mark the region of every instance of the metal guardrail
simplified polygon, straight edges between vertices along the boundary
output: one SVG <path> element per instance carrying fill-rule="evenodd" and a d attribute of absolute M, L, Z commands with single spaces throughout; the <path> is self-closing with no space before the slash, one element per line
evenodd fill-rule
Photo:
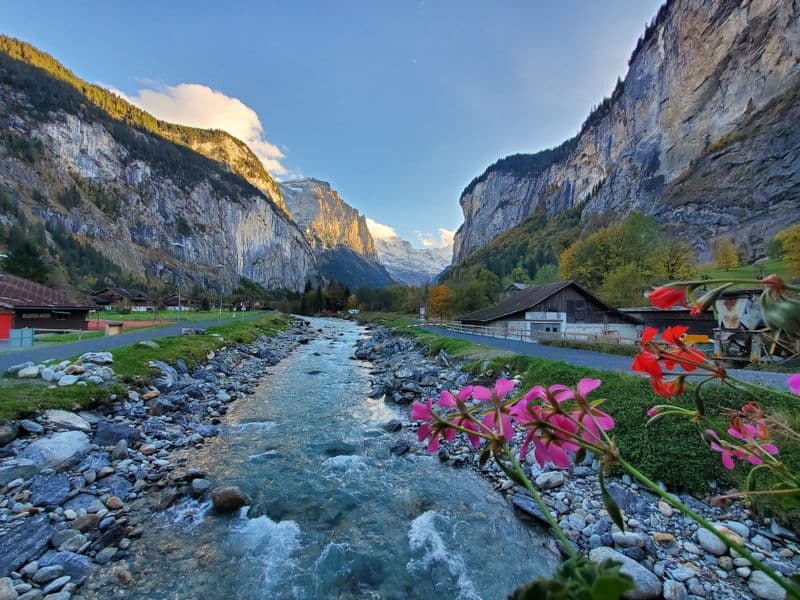
<path fill-rule="evenodd" d="M 515 340 L 533 343 L 539 343 L 544 340 L 551 340 L 565 343 L 570 342 L 601 343 L 638 346 L 638 339 L 620 337 L 612 329 L 604 333 L 596 334 L 572 332 L 567 333 L 532 331 L 514 328 L 500 328 L 476 325 L 469 325 L 454 321 L 438 320 L 427 320 L 424 324 L 438 327 L 452 331 L 494 338 Z"/>

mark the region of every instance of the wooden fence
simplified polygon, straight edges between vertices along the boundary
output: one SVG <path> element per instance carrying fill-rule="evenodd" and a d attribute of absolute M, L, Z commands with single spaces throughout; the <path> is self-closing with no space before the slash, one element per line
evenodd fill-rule
<path fill-rule="evenodd" d="M 477 325 L 469 325 L 454 321 L 440 320 L 426 320 L 425 325 L 435 326 L 452 331 L 494 338 L 516 340 L 533 343 L 538 343 L 545 340 L 565 343 L 570 342 L 615 344 L 637 346 L 639 339 L 621 337 L 618 333 L 612 330 L 596 333 L 531 331 L 514 328 L 500 328 Z"/>

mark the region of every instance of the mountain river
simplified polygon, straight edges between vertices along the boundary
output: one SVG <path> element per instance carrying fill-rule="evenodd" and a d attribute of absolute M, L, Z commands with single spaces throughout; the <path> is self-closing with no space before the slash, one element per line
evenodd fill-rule
<path fill-rule="evenodd" d="M 371 364 L 351 359 L 356 341 L 365 331 L 351 322 L 314 318 L 312 325 L 324 331 L 271 370 L 255 395 L 231 405 L 222 433 L 190 456 L 189 466 L 203 468 L 215 485 L 237 485 L 253 499 L 252 505 L 231 516 L 213 514 L 209 502 L 183 501 L 147 522 L 144 537 L 137 545 L 137 577 L 126 598 L 363 599 L 449 598 L 466 600 L 503 598 L 518 585 L 554 569 L 557 559 L 544 545 L 546 532 L 519 520 L 503 498 L 470 469 L 456 469 L 440 464 L 436 456 L 411 453 L 398 457 L 388 451 L 400 437 L 411 442 L 412 432 L 386 433 L 382 426 L 392 418 L 407 418 L 402 408 L 368 396 Z"/>

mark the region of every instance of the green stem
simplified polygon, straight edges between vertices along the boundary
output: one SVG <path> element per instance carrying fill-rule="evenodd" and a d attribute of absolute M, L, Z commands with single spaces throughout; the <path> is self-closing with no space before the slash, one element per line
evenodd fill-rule
<path fill-rule="evenodd" d="M 674 497 L 663 490 L 655 483 L 623 459 L 618 457 L 618 464 L 647 487 L 651 491 L 700 525 L 737 552 L 741 556 L 749 561 L 751 565 L 760 570 L 788 592 L 789 597 L 800 598 L 800 589 L 789 581 L 780 576 L 773 570 L 757 559 L 742 545 L 734 541 L 715 528 L 712 523 L 686 506 Z"/>
<path fill-rule="evenodd" d="M 530 495 L 538 505 L 552 529 L 554 533 L 561 543 L 570 558 L 577 558 L 577 553 L 572 544 L 565 535 L 555 519 L 551 514 L 549 508 L 524 472 L 523 468 L 514 456 L 508 445 L 504 445 L 504 450 L 513 470 L 523 483 Z"/>

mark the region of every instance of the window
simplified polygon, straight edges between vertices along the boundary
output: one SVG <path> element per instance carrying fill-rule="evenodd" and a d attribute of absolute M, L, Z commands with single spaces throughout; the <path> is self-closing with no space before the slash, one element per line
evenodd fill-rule
<path fill-rule="evenodd" d="M 583 300 L 575 301 L 575 317 L 576 321 L 586 321 L 586 302 Z"/>

